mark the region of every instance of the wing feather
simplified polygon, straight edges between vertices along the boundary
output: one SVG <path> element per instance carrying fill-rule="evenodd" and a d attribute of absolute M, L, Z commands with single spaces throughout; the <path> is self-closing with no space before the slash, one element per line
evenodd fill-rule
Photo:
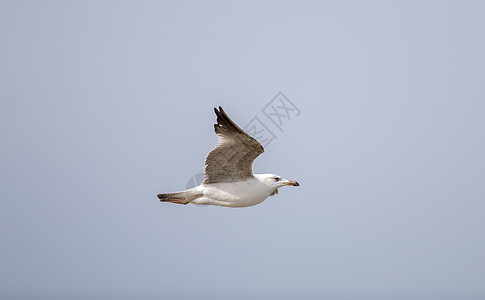
<path fill-rule="evenodd" d="M 219 140 L 218 145 L 212 150 L 208 154 L 205 161 L 205 177 L 204 184 L 223 182 L 231 182 L 245 179 L 253 176 L 252 169 L 252 164 L 257 157 L 265 151 L 260 143 L 250 136 L 240 128 L 231 120 L 219 105 L 219 110 L 213 108 L 217 116 L 217 124 L 214 124 L 214 128 Z"/>

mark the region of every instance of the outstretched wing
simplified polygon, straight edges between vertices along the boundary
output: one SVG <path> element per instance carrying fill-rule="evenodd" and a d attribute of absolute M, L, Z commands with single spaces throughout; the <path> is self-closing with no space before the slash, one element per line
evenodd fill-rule
<path fill-rule="evenodd" d="M 264 152 L 264 149 L 260 143 L 246 133 L 231 120 L 219 105 L 219 110 L 214 108 L 217 118 L 217 124 L 214 124 L 215 131 L 218 137 L 218 145 L 211 151 L 208 154 L 205 161 L 205 177 L 204 184 L 223 182 L 231 182 L 245 179 L 249 177 L 253 176 L 252 169 L 253 162 L 260 154 Z"/>

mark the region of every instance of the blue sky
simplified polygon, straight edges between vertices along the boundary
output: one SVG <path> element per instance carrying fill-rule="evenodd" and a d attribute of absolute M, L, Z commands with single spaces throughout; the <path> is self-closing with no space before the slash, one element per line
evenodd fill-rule
<path fill-rule="evenodd" d="M 484 4 L 477 1 L 265 1 L 261 2 L 63 1 L 1 1 L 0 6 L 0 121 L 1 125 L 0 292 L 1 298 L 36 299 L 41 295 L 50 298 L 127 298 L 232 299 L 282 297 L 313 299 L 483 299 L 485 270 L 484 212 L 485 186 L 485 114 Z M 190 177 L 202 171 L 204 157 L 218 142 L 212 128 L 215 118 L 212 108 L 221 105 L 241 127 L 257 116 L 277 136 L 253 165 L 255 173 L 274 173 L 300 182 L 300 188 L 282 188 L 279 194 L 254 207 L 240 209 L 175 205 L 157 202 L 156 194 L 184 189 Z M 281 90 L 301 112 L 280 130 L 266 118 L 262 110 Z"/>

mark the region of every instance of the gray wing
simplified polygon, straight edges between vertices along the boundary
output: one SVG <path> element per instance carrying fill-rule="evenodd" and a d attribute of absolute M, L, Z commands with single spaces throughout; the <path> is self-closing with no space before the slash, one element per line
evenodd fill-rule
<path fill-rule="evenodd" d="M 246 133 L 231 120 L 219 105 L 219 110 L 214 108 L 217 118 L 217 124 L 213 124 L 219 141 L 217 146 L 211 151 L 208 154 L 205 161 L 205 177 L 204 184 L 223 182 L 231 182 L 241 180 L 253 176 L 252 169 L 253 162 L 260 154 L 264 152 L 262 145 Z"/>

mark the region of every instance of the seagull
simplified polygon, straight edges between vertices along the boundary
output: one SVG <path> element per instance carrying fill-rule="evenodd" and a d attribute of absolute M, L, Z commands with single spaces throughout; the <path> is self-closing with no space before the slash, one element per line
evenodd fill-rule
<path fill-rule="evenodd" d="M 298 182 L 285 179 L 278 175 L 272 174 L 252 174 L 252 165 L 255 159 L 265 151 L 262 145 L 236 125 L 228 116 L 220 105 L 218 110 L 214 108 L 218 124 L 214 124 L 215 132 L 218 137 L 218 145 L 209 152 L 205 160 L 205 179 L 199 186 L 183 191 L 173 193 L 157 194 L 160 202 L 168 202 L 185 205 L 189 203 L 201 205 L 212 205 L 230 207 L 246 207 L 256 205 L 262 202 L 270 196 L 278 194 L 278 188 L 285 186 L 299 186 Z"/>

